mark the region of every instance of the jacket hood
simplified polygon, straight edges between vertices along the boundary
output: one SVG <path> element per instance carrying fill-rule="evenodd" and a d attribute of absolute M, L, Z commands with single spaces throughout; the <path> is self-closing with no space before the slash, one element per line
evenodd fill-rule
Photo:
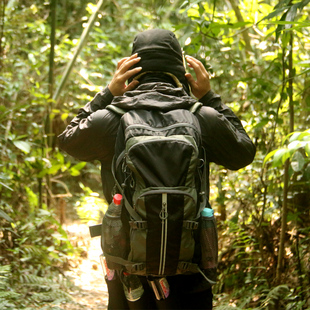
<path fill-rule="evenodd" d="M 139 33 L 134 40 L 132 50 L 132 54 L 138 53 L 138 55 L 142 59 L 133 67 L 143 67 L 138 76 L 134 76 L 129 79 L 129 83 L 135 78 L 139 79 L 140 76 L 147 72 L 167 72 L 174 75 L 180 82 L 187 93 L 189 94 L 189 87 L 185 75 L 185 70 L 183 62 L 183 56 L 181 47 L 174 33 L 168 30 L 160 29 L 152 29 Z"/>
<path fill-rule="evenodd" d="M 182 87 L 176 88 L 170 84 L 166 83 L 147 83 L 138 86 L 135 90 L 126 92 L 123 96 L 115 96 L 111 104 L 116 106 L 125 110 L 138 109 L 155 110 L 168 111 L 176 109 L 188 109 L 197 102 L 195 99 L 188 95 Z"/>

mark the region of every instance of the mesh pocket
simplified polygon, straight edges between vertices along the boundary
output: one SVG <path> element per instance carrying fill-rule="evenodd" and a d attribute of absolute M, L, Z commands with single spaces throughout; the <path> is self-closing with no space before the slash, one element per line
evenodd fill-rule
<path fill-rule="evenodd" d="M 216 280 L 216 273 L 218 261 L 218 237 L 216 223 L 214 216 L 210 217 L 201 217 L 201 233 L 200 237 L 201 247 L 201 258 L 200 267 L 203 271 L 206 276 L 211 280 L 215 282 Z"/>

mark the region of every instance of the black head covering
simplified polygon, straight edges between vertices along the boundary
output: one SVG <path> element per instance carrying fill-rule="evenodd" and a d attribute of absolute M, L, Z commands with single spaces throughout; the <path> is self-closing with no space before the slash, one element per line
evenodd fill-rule
<path fill-rule="evenodd" d="M 185 69 L 183 63 L 182 49 L 174 33 L 168 30 L 160 29 L 152 29 L 139 33 L 134 40 L 132 50 L 132 54 L 138 53 L 138 55 L 142 59 L 133 67 L 142 67 L 142 70 L 138 74 L 138 76 L 145 72 L 167 72 L 172 74 L 180 81 L 187 93 L 189 93 L 189 87 L 185 76 Z M 133 76 L 129 80 L 130 83 L 135 76 Z"/>

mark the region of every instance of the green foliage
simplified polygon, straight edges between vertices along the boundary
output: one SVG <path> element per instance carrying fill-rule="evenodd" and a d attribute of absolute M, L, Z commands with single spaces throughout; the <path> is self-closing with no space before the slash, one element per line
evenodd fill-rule
<path fill-rule="evenodd" d="M 177 27 L 178 31 L 183 33 L 186 53 L 192 54 L 202 61 L 212 74 L 211 84 L 214 91 L 222 95 L 222 99 L 241 117 L 244 126 L 256 145 L 257 151 L 255 161 L 249 166 L 236 172 L 232 172 L 213 166 L 211 170 L 211 193 L 212 204 L 226 221 L 220 224 L 220 271 L 219 282 L 215 289 L 219 297 L 226 292 L 235 302 L 221 300 L 217 307 L 241 309 L 273 309 L 273 293 L 280 292 L 274 282 L 277 261 L 283 191 L 284 162 L 290 158 L 288 205 L 288 232 L 294 232 L 291 238 L 285 240 L 286 251 L 282 283 L 289 283 L 290 291 L 285 300 L 286 308 L 305 307 L 309 304 L 309 294 L 304 291 L 309 282 L 304 277 L 308 264 L 308 256 L 304 258 L 305 248 L 309 249 L 309 244 L 298 235 L 309 225 L 309 156 L 308 125 L 310 84 L 309 83 L 309 19 L 306 15 L 309 10 L 309 1 L 248 1 L 185 1 L 181 9 L 190 19 L 189 23 Z M 289 98 L 292 93 L 294 109 L 295 132 L 289 134 L 290 116 L 291 112 Z M 290 33 L 294 35 L 293 70 L 289 72 Z M 277 309 L 285 308 L 282 304 Z M 272 158 L 272 165 L 268 164 Z"/>
<path fill-rule="evenodd" d="M 69 281 L 58 275 L 43 277 L 32 275 L 26 275 L 28 274 L 19 276 L 18 283 L 14 287 L 14 291 L 5 290 L 0 293 L 0 301 L 1 309 L 33 309 L 38 307 L 43 304 L 50 304 L 51 308 L 55 308 L 51 305 L 57 305 L 63 303 L 71 303 L 72 299 L 71 295 L 65 292 L 73 289 L 72 283 Z"/>
<path fill-rule="evenodd" d="M 266 163 L 272 156 L 273 158 L 272 164 L 275 168 L 283 165 L 287 159 L 291 159 L 291 163 L 292 169 L 296 172 L 302 171 L 309 161 L 310 149 L 310 129 L 300 132 L 295 132 L 288 135 L 284 140 L 284 142 L 288 141 L 288 146 L 284 147 L 274 150 L 268 154 L 265 158 L 264 163 Z"/>

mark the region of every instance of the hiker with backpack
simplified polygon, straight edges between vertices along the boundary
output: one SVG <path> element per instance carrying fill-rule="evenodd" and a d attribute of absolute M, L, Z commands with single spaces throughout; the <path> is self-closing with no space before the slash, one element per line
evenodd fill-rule
<path fill-rule="evenodd" d="M 213 162 L 232 170 L 237 170 L 251 163 L 255 155 L 255 148 L 238 118 L 211 89 L 208 73 L 201 62 L 193 57 L 186 55 L 186 62 L 195 72 L 196 78 L 185 71 L 183 55 L 179 42 L 171 31 L 160 29 L 152 29 L 138 34 L 133 42 L 132 55 L 119 61 L 116 72 L 110 84 L 100 92 L 83 108 L 59 137 L 60 148 L 76 158 L 85 161 L 99 160 L 101 164 L 101 173 L 104 196 L 110 204 L 99 230 L 92 235 L 102 235 L 103 262 L 109 294 L 109 309 L 212 309 L 212 286 L 216 281 L 217 253 L 217 235 L 215 218 L 209 202 L 209 163 Z"/>

